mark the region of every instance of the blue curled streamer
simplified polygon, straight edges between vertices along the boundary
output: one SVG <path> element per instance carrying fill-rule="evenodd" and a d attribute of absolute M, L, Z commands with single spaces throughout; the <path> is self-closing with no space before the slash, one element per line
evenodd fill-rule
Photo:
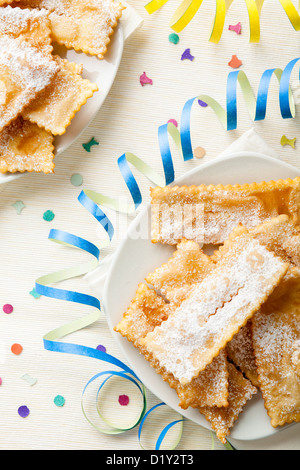
<path fill-rule="evenodd" d="M 284 70 L 276 68 L 266 70 L 262 75 L 259 85 L 257 97 L 255 98 L 251 89 L 250 84 L 244 72 L 240 70 L 231 72 L 228 75 L 226 91 L 226 109 L 222 108 L 221 105 L 212 98 L 206 95 L 199 95 L 188 100 L 185 104 L 182 110 L 180 124 L 180 148 L 177 147 L 181 153 L 184 161 L 188 161 L 194 158 L 191 136 L 191 120 L 192 108 L 195 101 L 199 99 L 207 101 L 208 106 L 212 107 L 215 112 L 221 121 L 225 130 L 229 131 L 237 129 L 237 96 L 238 84 L 242 85 L 242 90 L 249 108 L 255 103 L 255 109 L 251 109 L 253 121 L 259 121 L 265 119 L 267 108 L 267 102 L 271 80 L 274 75 L 277 77 L 279 84 L 279 101 L 281 114 L 283 119 L 293 118 L 295 114 L 295 107 L 290 87 L 290 82 L 292 71 L 300 58 L 296 58 L 289 62 Z M 163 124 L 158 129 L 158 138 L 160 153 L 164 174 L 165 186 L 173 183 L 175 179 L 174 165 L 169 142 L 169 124 Z M 136 209 L 142 204 L 142 195 L 137 182 L 130 168 L 128 154 L 124 153 L 118 160 L 118 166 L 123 179 L 126 184 Z M 113 234 L 113 228 L 108 218 L 104 213 L 91 198 L 87 196 L 85 190 L 80 193 L 78 198 L 84 207 L 95 216 L 96 211 L 101 212 L 101 217 L 96 217 L 108 234 L 111 241 Z M 105 226 L 103 220 L 106 222 Z"/>
<path fill-rule="evenodd" d="M 142 202 L 142 195 L 140 191 L 139 187 L 135 179 L 127 161 L 126 154 L 123 154 L 118 160 L 118 164 L 120 171 L 127 186 L 131 194 L 136 210 Z"/>
<path fill-rule="evenodd" d="M 290 85 L 291 74 L 295 66 L 300 59 L 299 57 L 289 62 L 284 71 L 281 78 L 280 84 L 279 97 L 281 113 L 284 119 L 289 119 L 294 117 L 295 113 L 295 107 L 292 98 L 291 94 Z M 299 72 L 299 81 L 300 79 L 300 70 Z M 291 111 L 291 105 L 293 109 Z"/>
<path fill-rule="evenodd" d="M 245 86 L 250 86 L 244 71 L 235 71 L 228 75 L 226 98 L 226 111 L 216 101 L 206 95 L 201 95 L 188 100 L 184 106 L 181 115 L 180 134 L 177 146 L 185 162 L 194 158 L 191 139 L 191 117 L 192 107 L 196 99 L 206 100 L 208 105 L 212 107 L 227 131 L 237 129 L 237 85 L 243 81 Z M 275 74 L 279 82 L 279 99 L 281 114 L 283 119 L 293 118 L 295 114 L 295 108 L 290 88 L 290 81 L 292 72 L 299 59 L 297 58 L 289 62 L 284 70 L 278 69 L 265 70 L 261 78 L 256 101 L 255 112 L 253 116 L 254 122 L 264 119 L 266 114 L 268 93 L 272 76 Z M 50 333 L 44 339 L 44 346 L 47 350 L 84 356 L 101 360 L 119 367 L 123 373 L 128 373 L 139 380 L 133 371 L 120 360 L 102 351 L 77 344 L 65 343 L 52 338 Z M 100 301 L 95 297 L 80 293 L 47 286 L 43 282 L 43 278 L 40 278 L 40 282 L 36 282 L 36 290 L 40 295 L 94 307 L 101 313 Z M 97 203 L 96 192 L 84 190 L 78 195 L 78 200 L 81 204 L 102 226 L 111 242 L 114 235 L 114 229 L 113 225 L 105 213 Z M 169 136 L 170 124 L 164 124 L 158 128 L 158 139 L 164 174 L 165 185 L 171 184 L 175 179 L 174 165 L 169 142 Z M 132 154 L 125 153 L 117 160 L 119 169 L 132 198 L 136 210 L 142 202 L 142 195 L 137 182 L 130 168 L 129 163 L 133 163 Z M 98 262 L 100 252 L 98 247 L 86 240 L 71 234 L 57 230 L 51 230 L 49 236 L 50 240 L 80 249 L 93 256 Z M 174 424 L 170 423 L 162 432 L 156 446 L 160 445 L 168 429 Z M 106 198 L 103 204 L 114 209 L 113 199 Z M 140 432 L 148 415 L 147 413 L 141 418 Z M 61 276 L 61 280 L 67 279 L 66 274 L 69 270 L 63 270 Z M 149 166 L 138 159 L 140 166 L 151 170 Z M 247 103 L 250 103 L 249 97 L 245 96 Z M 75 321 L 71 325 L 70 332 L 74 326 Z"/>
<path fill-rule="evenodd" d="M 134 373 L 133 378 L 129 375 L 133 375 L 132 372 L 126 371 L 120 371 L 120 372 L 112 370 L 101 372 L 92 377 L 86 384 L 82 393 L 82 399 L 89 385 L 94 381 L 100 377 L 104 377 L 107 376 L 100 385 L 97 392 L 96 397 L 96 402 L 98 401 L 100 393 L 104 385 L 113 377 L 117 376 L 128 380 L 134 384 L 139 390 L 143 398 L 143 407 L 142 412 L 138 420 L 133 427 L 136 427 L 142 420 L 145 414 L 146 404 L 146 398 L 142 384 L 136 377 Z M 132 426 L 128 428 L 114 428 L 114 430 L 109 432 L 111 434 L 119 434 L 132 429 Z M 93 424 L 87 417 L 85 413 L 86 417 L 91 424 Z"/>
<path fill-rule="evenodd" d="M 184 418 L 180 418 L 182 419 L 175 420 L 165 426 L 159 435 L 156 442 L 155 446 L 155 450 L 159 450 L 162 443 L 168 431 L 175 425 L 181 422 L 184 422 Z M 142 430 L 146 420 L 150 414 L 158 408 L 162 406 L 166 406 L 165 403 L 158 403 L 148 410 L 145 414 L 140 423 L 139 429 L 138 432 L 138 439 L 140 443 L 141 441 L 141 436 Z"/>
<path fill-rule="evenodd" d="M 165 185 L 169 185 L 174 181 L 175 177 L 173 161 L 171 153 L 170 148 L 168 137 L 168 124 L 163 124 L 165 125 L 160 126 L 158 130 L 158 138 L 160 150 L 163 166 L 165 178 Z"/>
<path fill-rule="evenodd" d="M 142 427 L 145 421 L 144 418 L 146 411 L 146 397 L 143 388 L 142 382 L 131 368 L 117 358 L 103 351 L 93 348 L 78 344 L 56 341 L 62 337 L 58 329 L 51 332 L 43 338 L 44 348 L 49 351 L 84 356 L 100 360 L 117 367 L 122 370 L 118 371 L 112 370 L 98 373 L 88 381 L 83 390 L 82 397 L 83 397 L 89 384 L 100 376 L 107 376 L 100 386 L 97 393 L 97 398 L 105 383 L 113 376 L 121 377 L 132 382 L 139 390 L 143 397 L 143 408 L 138 420 L 135 424 L 134 427 L 138 425 L 143 420 Z M 49 275 L 41 278 L 35 283 L 36 290 L 39 294 L 44 296 L 77 303 L 96 308 L 100 314 L 101 309 L 99 299 L 93 296 L 81 293 L 48 286 L 43 283 Z M 51 241 L 59 243 L 82 250 L 93 256 L 99 261 L 100 252 L 97 246 L 87 240 L 64 231 L 51 229 L 48 237 Z M 67 269 L 55 274 L 55 281 L 58 282 L 72 277 L 72 269 Z M 108 433 L 112 434 L 119 434 L 133 428 L 129 428 L 115 428 Z M 77 321 L 69 323 L 69 328 L 63 330 L 65 335 L 77 330 L 73 328 Z M 85 413 L 84 414 L 87 420 L 93 425 Z M 87 319 L 87 325 L 91 324 L 91 320 Z M 160 446 L 164 437 L 163 435 L 158 446 Z M 70 277 L 66 277 L 69 270 Z M 93 207 L 93 214 L 95 212 Z"/>
<path fill-rule="evenodd" d="M 134 371 L 121 361 L 105 352 L 92 348 L 76 344 L 52 340 L 47 339 L 47 334 L 43 341 L 45 349 L 53 351 L 85 356 L 101 360 L 114 365 L 120 368 L 134 377 L 139 380 Z M 100 302 L 97 297 L 75 291 L 65 290 L 60 288 L 50 287 L 42 283 L 43 278 L 40 278 L 35 284 L 36 291 L 41 295 L 48 297 L 80 304 L 96 308 L 100 314 L 101 308 Z M 100 252 L 97 246 L 87 240 L 64 231 L 51 229 L 49 233 L 48 239 L 55 242 L 63 242 L 64 245 L 71 246 L 86 252 L 94 257 L 99 261 Z M 61 280 L 70 279 L 66 274 L 66 270 L 62 270 Z M 57 336 L 57 329 L 49 334 L 53 337 Z M 56 279 L 60 280 L 59 274 Z"/>
<path fill-rule="evenodd" d="M 85 207 L 102 226 L 107 233 L 109 237 L 110 242 L 111 241 L 114 235 L 114 228 L 110 220 L 97 204 L 89 197 L 88 197 L 84 191 L 81 191 L 81 192 L 78 197 L 78 201 Z"/>

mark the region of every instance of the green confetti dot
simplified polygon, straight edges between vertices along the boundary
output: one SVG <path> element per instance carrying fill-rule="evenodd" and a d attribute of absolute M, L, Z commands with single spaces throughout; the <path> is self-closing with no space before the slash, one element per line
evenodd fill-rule
<path fill-rule="evenodd" d="M 20 215 L 23 209 L 26 207 L 24 203 L 20 200 L 17 201 L 13 204 L 12 205 L 16 210 L 17 214 Z"/>
<path fill-rule="evenodd" d="M 46 221 L 52 221 L 54 219 L 55 215 L 52 210 L 48 210 L 46 211 L 45 211 L 43 215 L 43 219 Z"/>
<path fill-rule="evenodd" d="M 33 289 L 28 293 L 31 295 L 36 299 L 38 299 L 42 296 L 39 294 L 38 294 L 34 286 Z"/>
<path fill-rule="evenodd" d="M 169 41 L 174 44 L 178 44 L 179 40 L 179 36 L 175 33 L 171 33 L 169 36 Z"/>
<path fill-rule="evenodd" d="M 83 179 L 82 175 L 78 173 L 74 173 L 71 177 L 71 181 L 72 185 L 77 187 L 78 186 L 82 185 L 83 181 Z"/>
<path fill-rule="evenodd" d="M 59 395 L 57 395 L 54 399 L 54 404 L 59 407 L 62 407 L 65 403 L 65 398 L 63 396 Z"/>
<path fill-rule="evenodd" d="M 92 146 L 99 145 L 99 142 L 94 139 L 96 138 L 92 137 L 90 141 L 86 143 L 82 144 L 83 148 L 88 152 L 92 152 L 91 151 Z"/>

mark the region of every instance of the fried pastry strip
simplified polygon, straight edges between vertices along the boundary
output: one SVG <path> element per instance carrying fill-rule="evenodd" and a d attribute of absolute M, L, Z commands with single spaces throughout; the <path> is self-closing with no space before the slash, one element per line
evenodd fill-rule
<path fill-rule="evenodd" d="M 275 218 L 249 230 L 252 236 L 258 240 L 263 245 L 287 262 L 296 266 L 300 266 L 300 238 L 299 233 L 287 215 L 281 215 Z M 232 341 L 228 343 L 226 350 L 228 356 L 255 386 L 259 386 L 252 341 L 252 337 L 251 320 L 247 325 L 241 329 L 239 333 L 233 337 Z M 211 260 L 217 262 L 228 248 L 228 243 L 227 241 L 212 255 Z M 237 227 L 230 236 L 231 241 L 242 232 L 246 230 L 242 227 Z M 281 282 L 285 282 L 286 278 L 289 274 L 289 270 L 288 272 Z"/>
<path fill-rule="evenodd" d="M 19 115 L 28 104 L 49 84 L 57 72 L 59 68 L 53 59 L 51 54 L 42 52 L 28 43 L 20 38 L 15 39 L 5 35 L 0 38 L 0 131 Z"/>
<path fill-rule="evenodd" d="M 204 253 L 196 242 L 184 240 L 177 247 L 173 255 L 168 262 L 157 268 L 154 272 L 147 276 L 146 280 L 168 298 L 174 304 L 178 305 L 187 297 L 193 283 L 199 282 L 207 276 L 214 268 L 214 264 L 209 256 Z M 226 438 L 230 433 L 231 429 L 246 403 L 253 395 L 257 390 L 238 372 L 234 366 L 226 361 L 226 368 L 229 373 L 229 380 L 226 406 L 219 407 L 212 405 L 213 401 L 209 400 L 208 405 L 204 405 L 205 401 L 202 398 L 199 410 L 211 424 L 212 428 L 216 433 L 217 437 L 225 444 Z M 208 380 L 205 386 L 206 393 L 211 394 L 212 387 L 211 380 Z M 194 379 L 191 383 L 195 385 L 192 390 L 197 391 L 196 383 L 198 379 Z M 207 373 L 210 368 L 210 365 L 200 375 Z M 224 374 L 224 366 L 218 373 Z M 217 389 L 220 393 L 220 382 Z M 223 349 L 222 356 L 226 352 Z M 208 397 L 206 394 L 206 402 Z"/>
<path fill-rule="evenodd" d="M 50 13 L 52 36 L 54 41 L 65 46 L 88 54 L 95 55 L 102 59 L 107 49 L 107 46 L 121 16 L 124 8 L 121 3 L 116 3 L 112 0 L 89 0 L 88 2 L 83 0 L 19 0 L 16 4 L 22 7 L 37 8 L 46 8 Z"/>
<path fill-rule="evenodd" d="M 291 268 L 283 280 L 259 311 L 252 318 L 254 355 L 257 367 L 258 378 L 266 409 L 271 419 L 271 423 L 273 427 L 281 426 L 287 423 L 300 422 L 300 272 L 299 268 Z"/>
<path fill-rule="evenodd" d="M 215 263 L 203 252 L 198 243 L 187 240 L 182 240 L 177 246 L 172 257 L 164 264 L 146 277 L 146 281 L 165 296 L 167 300 L 171 301 L 173 305 L 179 305 L 189 294 L 192 285 L 201 281 L 215 268 Z"/>
<path fill-rule="evenodd" d="M 48 173 L 52 173 L 54 168 L 54 154 L 53 135 L 45 130 L 40 128 L 36 125 L 19 117 L 6 127 L 0 134 L 0 173 L 11 172 L 19 172 L 32 171 Z"/>
<path fill-rule="evenodd" d="M 252 236 L 274 253 L 285 261 L 290 263 L 295 266 L 300 266 L 300 228 L 294 224 L 289 216 L 283 214 L 263 223 L 249 230 Z M 219 258 L 221 258 L 223 253 L 226 248 L 227 244 L 226 242 L 215 251 L 211 257 L 212 261 L 217 262 Z M 230 236 L 230 239 L 244 230 L 242 227 L 236 227 Z"/>
<path fill-rule="evenodd" d="M 11 6 L 8 6 L 0 8 L 0 37 L 6 35 L 12 38 L 21 38 L 40 50 L 42 49 L 50 53 L 52 52 L 51 27 L 48 10 L 44 9 L 39 10 L 37 9 L 28 9 L 12 8 Z"/>
<path fill-rule="evenodd" d="M 254 354 L 253 347 L 252 335 L 251 320 L 249 320 L 245 326 L 240 329 L 240 330 L 232 339 L 226 346 L 226 352 L 228 357 L 238 368 L 251 382 L 254 386 L 259 387 L 259 384 L 257 375 L 257 371 Z"/>
<path fill-rule="evenodd" d="M 210 274 L 192 288 L 188 298 L 159 326 L 149 333 L 140 342 L 168 372 L 172 373 L 183 385 L 188 383 L 200 373 L 213 360 L 232 338 L 247 322 L 263 303 L 278 284 L 287 271 L 289 265 L 270 252 L 248 233 L 244 233 L 236 237 Z"/>
<path fill-rule="evenodd" d="M 157 326 L 167 319 L 174 309 L 172 305 L 167 303 L 152 289 L 145 284 L 140 284 L 134 298 L 119 324 L 115 327 L 115 331 L 119 332 L 136 346 L 154 368 L 170 386 L 171 388 L 175 389 L 180 400 L 180 406 L 185 409 L 189 407 L 210 406 L 227 406 L 228 386 L 228 376 L 226 355 L 223 350 L 220 354 L 202 373 L 189 384 L 184 386 L 174 377 L 172 373 L 168 373 L 148 351 L 141 346 L 140 341 L 143 338 Z"/>
<path fill-rule="evenodd" d="M 295 266 L 300 266 L 300 227 L 295 225 L 292 218 L 283 214 L 250 230 L 251 234 L 265 246 L 279 256 L 285 261 L 290 263 Z"/>
<path fill-rule="evenodd" d="M 193 284 L 200 282 L 214 269 L 215 265 L 213 261 L 214 256 L 207 256 L 195 241 L 184 240 L 178 244 L 173 256 L 163 265 L 147 276 L 146 281 L 163 294 L 174 305 L 180 305 L 188 296 L 191 288 Z M 247 324 L 239 331 L 227 345 L 226 352 L 228 357 L 246 376 L 251 381 L 254 386 L 258 386 L 257 376 L 252 343 L 252 333 L 250 323 L 250 319 Z"/>
<path fill-rule="evenodd" d="M 98 86 L 81 77 L 81 67 L 58 56 L 53 57 L 58 66 L 59 70 L 54 78 L 44 91 L 23 110 L 22 115 L 25 118 L 35 123 L 40 127 L 44 128 L 54 135 L 61 135 L 65 133 L 66 129 L 70 124 L 75 115 L 91 96 L 98 90 Z"/>
<path fill-rule="evenodd" d="M 185 221 L 184 212 L 186 206 L 203 204 L 204 244 L 222 244 L 239 222 L 248 228 L 252 228 L 283 213 L 290 216 L 292 224 L 300 226 L 300 177 L 293 179 L 238 185 L 214 185 L 158 187 L 151 190 L 151 204 L 152 222 L 151 233 L 152 241 L 170 244 L 176 244 L 182 238 L 197 240 L 199 236 L 199 221 L 187 219 Z M 174 208 L 182 214 L 181 226 L 178 228 L 178 219 L 174 222 L 167 212 Z"/>
<path fill-rule="evenodd" d="M 7 5 L 12 3 L 16 3 L 19 1 L 17 0 L 0 0 L 0 6 Z"/>
<path fill-rule="evenodd" d="M 243 374 L 237 370 L 233 364 L 228 363 L 229 377 L 229 393 L 228 400 L 229 404 L 227 408 L 205 407 L 198 409 L 206 418 L 210 423 L 212 428 L 221 442 L 225 444 L 226 442 L 226 437 L 230 435 L 231 429 L 246 404 L 252 397 L 257 392 L 257 388 L 253 386 L 249 380 L 243 377 Z"/>

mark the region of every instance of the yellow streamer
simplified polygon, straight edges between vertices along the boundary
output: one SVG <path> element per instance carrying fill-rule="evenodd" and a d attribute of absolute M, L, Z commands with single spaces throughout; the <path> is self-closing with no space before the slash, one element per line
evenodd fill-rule
<path fill-rule="evenodd" d="M 177 32 L 180 32 L 188 25 L 202 5 L 203 0 L 184 0 L 177 9 L 171 19 L 169 26 Z M 252 43 L 258 43 L 260 40 L 260 16 L 265 0 L 244 0 L 246 5 L 249 19 L 250 31 L 250 37 L 249 41 Z M 224 27 L 226 15 L 234 0 L 216 0 L 216 6 L 215 15 L 209 40 L 212 42 L 217 43 L 220 41 Z M 292 0 L 279 0 L 292 25 L 296 31 L 300 31 L 300 16 Z M 145 7 L 148 13 L 152 14 L 162 7 L 169 0 L 151 0 Z M 298 9 L 300 9 L 300 0 L 299 5 Z"/>

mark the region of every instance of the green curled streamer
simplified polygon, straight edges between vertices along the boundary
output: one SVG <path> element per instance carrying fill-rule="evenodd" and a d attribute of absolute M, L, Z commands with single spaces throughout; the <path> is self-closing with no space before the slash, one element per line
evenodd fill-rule
<path fill-rule="evenodd" d="M 134 377 L 129 375 L 128 373 L 115 371 L 105 371 L 97 374 L 90 379 L 85 386 L 82 394 L 81 403 L 82 410 L 85 417 L 90 424 L 96 429 L 102 433 L 107 434 L 120 434 L 124 432 L 128 431 L 136 427 L 140 423 L 144 416 L 146 412 L 147 403 L 146 396 L 146 391 L 144 385 L 140 382 Z M 100 377 L 104 377 L 107 376 L 105 380 L 101 383 L 98 389 L 96 396 L 96 402 L 97 404 L 99 397 L 102 388 L 107 381 L 113 377 L 118 376 L 130 381 L 137 387 L 142 396 L 143 400 L 143 405 L 137 421 L 131 425 L 125 428 L 117 427 L 105 418 L 101 414 L 96 403 L 96 408 L 99 417 L 108 425 L 108 429 L 97 425 L 89 418 L 84 405 L 84 397 L 87 389 L 90 384 L 94 381 Z"/>
<path fill-rule="evenodd" d="M 155 450 L 160 450 L 160 447 L 168 431 L 175 425 L 179 423 L 180 423 L 180 429 L 179 434 L 173 445 L 169 450 L 171 450 L 175 449 L 178 445 L 182 437 L 184 418 L 182 417 L 179 419 L 171 422 L 166 426 L 163 428 L 158 437 L 157 442 L 156 440 Z M 168 406 L 164 404 L 166 403 L 158 403 L 148 410 L 147 412 L 142 419 L 140 425 L 138 433 L 138 437 L 141 448 L 144 449 L 144 448 L 141 443 L 141 438 L 143 427 L 144 424 L 149 415 L 162 406 Z"/>

